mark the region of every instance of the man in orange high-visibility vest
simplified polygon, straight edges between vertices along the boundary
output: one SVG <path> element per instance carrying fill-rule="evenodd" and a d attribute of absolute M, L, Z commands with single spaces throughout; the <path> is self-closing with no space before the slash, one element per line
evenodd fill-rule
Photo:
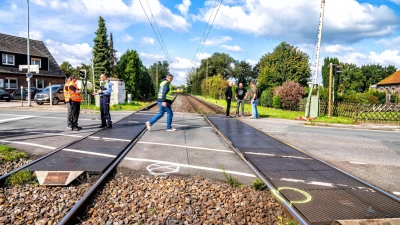
<path fill-rule="evenodd" d="M 67 129 L 71 129 L 72 128 L 71 111 L 71 106 L 69 101 L 70 101 L 69 84 L 71 80 L 72 79 L 68 78 L 64 86 L 64 91 L 63 89 L 64 95 L 65 103 L 67 107 Z"/>
<path fill-rule="evenodd" d="M 68 87 L 69 91 L 69 95 L 71 108 L 71 131 L 76 130 L 78 131 L 82 129 L 82 127 L 78 126 L 78 120 L 80 112 L 80 102 L 82 101 L 81 90 L 77 87 L 76 82 L 77 78 L 73 75 L 71 77 L 71 82 L 70 82 Z"/>

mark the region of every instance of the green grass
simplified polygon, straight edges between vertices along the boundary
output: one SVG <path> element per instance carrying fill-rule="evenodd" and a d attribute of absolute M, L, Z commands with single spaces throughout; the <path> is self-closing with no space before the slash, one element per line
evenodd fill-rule
<path fill-rule="evenodd" d="M 134 101 L 132 103 L 118 104 L 110 106 L 110 111 L 136 111 L 150 104 L 150 102 Z M 81 107 L 81 109 L 86 110 L 100 110 L 100 107 L 96 107 L 95 105 L 88 105 L 82 104 Z"/>
<path fill-rule="evenodd" d="M 21 158 L 28 158 L 28 156 L 26 153 L 18 151 L 10 146 L 0 145 L 0 162 L 5 161 L 16 161 L 20 159 Z"/>
<path fill-rule="evenodd" d="M 22 170 L 9 176 L 6 181 L 6 184 L 10 186 L 22 185 L 29 184 L 37 184 L 37 180 L 36 178 L 30 171 L 26 170 Z"/>
<path fill-rule="evenodd" d="M 252 182 L 252 185 L 253 189 L 258 190 L 264 190 L 266 188 L 266 184 L 258 178 L 256 179 Z"/>
<path fill-rule="evenodd" d="M 266 107 L 258 106 L 259 117 L 270 118 L 276 118 L 293 120 L 299 116 L 304 116 L 305 112 L 299 111 L 294 111 L 278 109 L 270 108 Z M 333 117 L 329 118 L 326 116 L 321 116 L 313 120 L 313 122 L 329 123 L 350 124 L 356 124 L 353 118 L 343 117 Z M 226 102 L 224 99 L 222 100 L 213 99 L 209 98 L 205 98 L 204 96 L 196 96 L 202 99 L 213 104 L 226 108 Z M 236 111 L 236 101 L 233 100 L 231 104 L 231 115 L 235 115 Z M 245 104 L 245 114 L 251 114 L 251 104 Z"/>

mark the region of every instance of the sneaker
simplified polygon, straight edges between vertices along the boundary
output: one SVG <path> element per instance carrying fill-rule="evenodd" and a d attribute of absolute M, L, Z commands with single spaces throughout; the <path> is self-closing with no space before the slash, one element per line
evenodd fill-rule
<path fill-rule="evenodd" d="M 110 124 L 105 127 L 107 128 L 112 128 L 112 124 Z"/>
<path fill-rule="evenodd" d="M 176 131 L 178 129 L 173 128 L 169 128 L 171 129 L 167 129 L 166 131 Z"/>
<path fill-rule="evenodd" d="M 72 132 L 74 130 L 78 131 L 82 130 L 82 127 L 78 126 L 76 126 L 72 128 Z"/>
<path fill-rule="evenodd" d="M 72 127 L 71 126 L 67 126 L 67 129 L 72 129 Z"/>
<path fill-rule="evenodd" d="M 151 125 L 149 121 L 147 123 L 146 121 L 146 126 L 149 131 L 151 130 Z"/>

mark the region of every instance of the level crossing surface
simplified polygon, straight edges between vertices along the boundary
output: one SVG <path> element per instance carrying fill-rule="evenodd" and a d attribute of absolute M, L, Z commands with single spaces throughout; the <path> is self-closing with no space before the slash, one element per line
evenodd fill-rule
<path fill-rule="evenodd" d="M 389 218 L 400 218 L 400 202 L 377 191 L 359 180 L 340 171 L 335 168 L 316 159 L 238 120 L 227 119 L 220 115 L 208 115 L 209 119 L 232 144 L 248 160 L 273 184 L 278 192 L 312 224 L 329 224 L 337 220 Z"/>

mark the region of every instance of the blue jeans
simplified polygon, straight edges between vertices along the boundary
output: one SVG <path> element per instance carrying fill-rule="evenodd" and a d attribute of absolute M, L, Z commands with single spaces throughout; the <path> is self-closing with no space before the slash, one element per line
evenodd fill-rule
<path fill-rule="evenodd" d="M 166 129 L 171 129 L 172 127 L 172 123 L 173 113 L 171 107 L 171 103 L 167 102 L 167 106 L 165 107 L 162 106 L 162 102 L 158 102 L 159 112 L 159 113 L 152 118 L 149 122 L 152 125 L 159 119 L 163 116 L 164 116 L 164 113 L 167 112 L 167 125 Z"/>
<path fill-rule="evenodd" d="M 259 117 L 258 112 L 257 106 L 258 102 L 258 99 L 257 99 L 253 101 L 252 104 L 252 118 L 257 118 Z"/>

